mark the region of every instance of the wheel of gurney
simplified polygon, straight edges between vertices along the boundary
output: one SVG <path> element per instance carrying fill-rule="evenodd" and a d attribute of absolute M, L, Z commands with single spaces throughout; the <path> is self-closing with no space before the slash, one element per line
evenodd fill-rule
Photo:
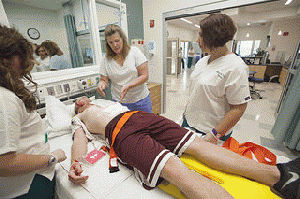
<path fill-rule="evenodd" d="M 275 194 L 271 191 L 269 186 L 264 185 L 250 180 L 239 176 L 212 169 L 208 167 L 197 161 L 194 157 L 186 155 L 182 155 L 181 159 L 187 166 L 189 168 L 195 171 L 212 180 L 221 186 L 236 199 L 280 199 L 280 197 Z M 186 198 L 174 185 L 170 184 L 166 185 L 162 183 L 158 187 L 167 193 L 177 198 L 186 199 Z"/>

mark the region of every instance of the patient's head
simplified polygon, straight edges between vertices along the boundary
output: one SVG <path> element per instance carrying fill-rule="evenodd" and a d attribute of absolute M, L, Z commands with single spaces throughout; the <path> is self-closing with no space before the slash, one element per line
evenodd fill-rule
<path fill-rule="evenodd" d="M 81 97 L 81 98 L 76 100 L 75 103 L 75 112 L 76 114 L 81 113 L 87 108 L 91 106 L 90 105 L 91 100 L 86 97 Z"/>

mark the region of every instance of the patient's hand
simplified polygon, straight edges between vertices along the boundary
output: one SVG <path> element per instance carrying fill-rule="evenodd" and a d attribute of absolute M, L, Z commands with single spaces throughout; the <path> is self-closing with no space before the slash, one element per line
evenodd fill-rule
<path fill-rule="evenodd" d="M 71 167 L 68 175 L 70 181 L 76 184 L 81 184 L 86 182 L 89 177 L 90 176 L 85 176 L 81 175 L 83 171 L 83 170 L 80 163 L 78 162 L 74 162 Z"/>

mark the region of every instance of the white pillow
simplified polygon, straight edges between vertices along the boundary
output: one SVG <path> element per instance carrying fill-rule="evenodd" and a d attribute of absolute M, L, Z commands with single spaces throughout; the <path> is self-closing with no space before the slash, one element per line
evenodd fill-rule
<path fill-rule="evenodd" d="M 66 105 L 58 99 L 53 96 L 48 96 L 45 98 L 46 110 L 46 119 L 48 120 L 49 126 L 51 131 L 65 131 L 63 130 L 71 131 L 71 121 L 72 117 L 74 114 L 74 103 L 71 105 Z"/>
<path fill-rule="evenodd" d="M 45 100 L 46 108 L 46 112 L 45 121 L 48 126 L 47 131 L 49 139 L 55 137 L 70 133 L 71 131 L 71 122 L 72 118 L 75 114 L 75 102 L 70 105 L 66 105 L 58 99 L 53 96 L 46 96 Z M 99 99 L 94 101 L 95 103 L 104 107 L 108 106 L 112 103 L 116 103 L 110 100 Z M 95 100 L 92 96 L 91 100 Z"/>

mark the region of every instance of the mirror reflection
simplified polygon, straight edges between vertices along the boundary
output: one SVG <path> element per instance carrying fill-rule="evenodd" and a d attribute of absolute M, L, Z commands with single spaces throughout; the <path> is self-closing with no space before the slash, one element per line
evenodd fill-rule
<path fill-rule="evenodd" d="M 90 31 L 91 30 L 88 4 L 86 0 L 75 0 L 71 1 L 67 0 L 61 0 L 59 3 L 50 1 L 28 2 L 26 4 L 16 0 L 4 0 L 2 1 L 10 26 L 17 28 L 20 33 L 31 42 L 34 49 L 35 66 L 32 71 L 33 73 L 47 71 L 60 70 L 85 66 L 89 66 L 94 64 L 92 41 Z"/>
<path fill-rule="evenodd" d="M 35 7 L 19 3 L 16 1 L 10 1 L 4 0 L 3 4 L 10 26 L 17 28 L 21 34 L 31 42 L 34 47 L 35 51 L 33 55 L 35 59 L 35 66 L 33 72 L 44 71 L 50 70 L 50 60 L 52 56 L 48 55 L 49 51 L 55 51 L 52 49 L 46 49 L 45 46 L 41 47 L 41 45 L 44 41 L 48 40 L 56 44 L 58 54 L 55 56 L 62 56 L 67 63 L 71 64 L 68 40 L 64 23 L 62 9 L 52 8 L 54 9 L 42 9 Z"/>

